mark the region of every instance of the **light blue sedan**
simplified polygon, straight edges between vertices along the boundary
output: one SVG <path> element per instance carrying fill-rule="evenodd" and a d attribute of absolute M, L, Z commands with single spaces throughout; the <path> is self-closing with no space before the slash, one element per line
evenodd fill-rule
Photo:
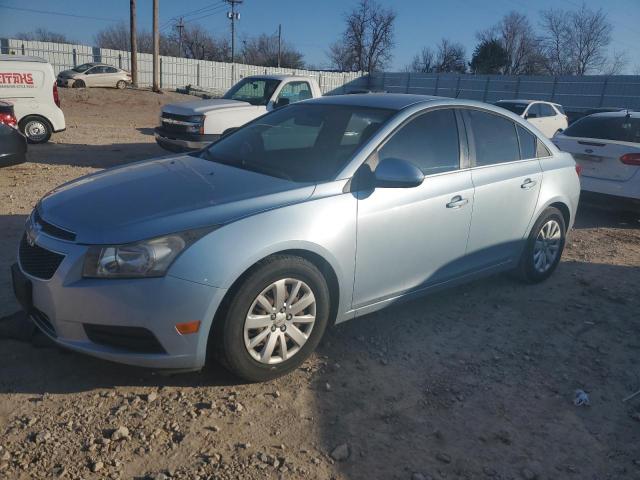
<path fill-rule="evenodd" d="M 572 156 L 559 150 L 531 125 L 508 111 L 478 102 L 412 95 L 374 94 L 326 97 L 298 103 L 267 114 L 197 153 L 139 162 L 80 178 L 45 195 L 29 218 L 12 273 L 16 295 L 35 323 L 60 345 L 104 359 L 148 367 L 191 370 L 203 367 L 208 357 L 215 356 L 235 374 L 249 381 L 267 380 L 295 369 L 316 347 L 328 327 L 412 297 L 500 271 L 512 271 L 529 283 L 549 278 L 561 259 L 566 232 L 573 225 L 581 188 Z"/>

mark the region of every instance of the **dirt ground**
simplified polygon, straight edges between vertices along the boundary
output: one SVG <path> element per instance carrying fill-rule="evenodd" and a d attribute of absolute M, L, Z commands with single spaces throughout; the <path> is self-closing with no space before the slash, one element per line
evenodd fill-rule
<path fill-rule="evenodd" d="M 327 334 L 317 354 L 291 375 L 260 385 L 240 384 L 215 365 L 200 373 L 167 376 L 151 371 L 121 366 L 57 349 L 29 326 L 13 299 L 8 275 L 25 219 L 39 197 L 57 185 L 99 168 L 164 154 L 153 142 L 152 129 L 157 123 L 160 104 L 192 98 L 172 94 L 156 95 L 149 92 L 94 90 L 62 90 L 62 99 L 69 130 L 54 136 L 52 143 L 31 148 L 28 164 L 0 169 L 0 479 L 54 478 L 321 479 L 640 479 L 640 395 L 625 402 L 621 400 L 640 389 L 640 221 L 633 216 L 582 207 L 556 275 L 542 285 L 528 286 L 497 276 L 401 305 L 335 327 Z M 576 389 L 584 390 L 591 400 L 588 407 L 573 404 Z"/>

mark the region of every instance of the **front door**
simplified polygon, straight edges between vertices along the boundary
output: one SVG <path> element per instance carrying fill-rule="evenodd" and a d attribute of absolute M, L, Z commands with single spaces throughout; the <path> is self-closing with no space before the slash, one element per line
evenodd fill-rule
<path fill-rule="evenodd" d="M 506 117 L 477 110 L 465 110 L 465 120 L 469 126 L 471 155 L 475 162 L 471 172 L 475 191 L 474 207 L 468 246 L 468 263 L 475 269 L 491 266 L 512 261 L 518 258 L 536 206 L 542 181 L 542 171 L 537 155 L 537 138 L 529 131 Z"/>
<path fill-rule="evenodd" d="M 448 279 L 461 273 L 466 248 L 474 198 L 471 174 L 468 169 L 461 169 L 461 161 L 466 163 L 466 154 L 462 156 L 457 116 L 453 109 L 438 109 L 414 117 L 392 135 L 377 152 L 377 164 L 387 158 L 398 158 L 409 161 L 420 168 L 426 176 L 421 186 L 410 188 L 377 188 L 359 193 L 358 206 L 356 270 L 353 303 L 356 309 L 377 303 Z"/>

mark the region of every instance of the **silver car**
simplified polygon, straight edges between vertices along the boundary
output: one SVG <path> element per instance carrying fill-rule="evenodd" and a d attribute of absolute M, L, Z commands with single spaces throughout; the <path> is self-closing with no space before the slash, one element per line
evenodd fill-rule
<path fill-rule="evenodd" d="M 109 87 L 123 89 L 127 87 L 131 82 L 131 76 L 129 72 L 110 65 L 99 63 L 86 63 L 65 71 L 60 72 L 57 77 L 57 86 L 66 87 L 82 88 L 89 87 Z"/>
<path fill-rule="evenodd" d="M 416 296 L 497 272 L 511 271 L 527 282 L 539 282 L 550 276 L 560 261 L 567 231 L 574 222 L 580 188 L 574 160 L 522 119 L 502 109 L 478 102 L 412 95 L 372 94 L 325 97 L 298 103 L 269 113 L 196 153 L 134 163 L 81 178 L 53 190 L 39 202 L 27 222 L 13 274 L 16 295 L 35 323 L 60 345 L 101 358 L 141 366 L 187 370 L 202 368 L 208 356 L 215 356 L 235 374 L 251 382 L 269 379 L 295 369 L 316 347 L 328 327 Z"/>

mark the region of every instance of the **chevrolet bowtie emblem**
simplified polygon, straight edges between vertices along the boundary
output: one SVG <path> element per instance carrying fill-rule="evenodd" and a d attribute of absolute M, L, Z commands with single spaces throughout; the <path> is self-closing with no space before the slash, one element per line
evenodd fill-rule
<path fill-rule="evenodd" d="M 27 221 L 25 235 L 26 233 L 26 239 L 29 246 L 34 247 L 39 233 L 39 227 L 34 220 L 32 215 Z"/>

